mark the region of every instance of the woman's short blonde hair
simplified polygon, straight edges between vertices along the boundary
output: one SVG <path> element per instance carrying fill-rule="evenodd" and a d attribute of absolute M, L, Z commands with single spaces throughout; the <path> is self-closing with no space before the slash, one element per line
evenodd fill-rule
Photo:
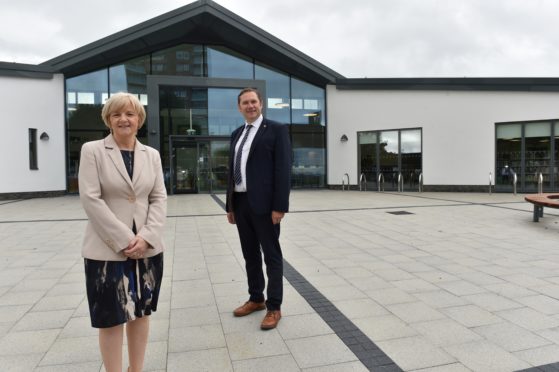
<path fill-rule="evenodd" d="M 145 121 L 146 115 L 145 109 L 137 97 L 137 96 L 132 94 L 123 92 L 119 92 L 111 95 L 109 99 L 105 103 L 102 110 L 101 115 L 104 122 L 106 126 L 110 128 L 110 115 L 121 110 L 128 105 L 131 104 L 139 119 L 138 129 L 142 127 Z"/>

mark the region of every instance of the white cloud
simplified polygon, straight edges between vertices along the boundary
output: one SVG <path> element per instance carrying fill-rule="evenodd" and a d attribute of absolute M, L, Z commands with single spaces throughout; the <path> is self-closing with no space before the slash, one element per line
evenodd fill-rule
<path fill-rule="evenodd" d="M 559 34 L 556 30 L 555 17 L 559 12 L 559 2 L 551 0 L 290 0 L 257 2 L 246 0 L 217 0 L 216 2 L 322 63 L 348 77 L 495 76 L 559 76 L 558 52 Z M 177 0 L 108 0 L 86 1 L 56 0 L 27 0 L 3 4 L 0 18 L 0 59 L 25 63 L 38 63 L 57 56 L 186 4 Z"/>

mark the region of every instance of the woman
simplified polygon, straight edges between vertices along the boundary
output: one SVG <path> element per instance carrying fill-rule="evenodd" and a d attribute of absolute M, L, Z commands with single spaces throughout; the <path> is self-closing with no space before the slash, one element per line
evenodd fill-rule
<path fill-rule="evenodd" d="M 82 250 L 85 263 L 86 285 L 92 326 L 99 329 L 99 344 L 106 372 L 122 371 L 123 328 L 126 323 L 130 372 L 142 371 L 149 330 L 149 315 L 156 310 L 163 271 L 163 227 L 166 215 L 166 194 L 160 157 L 156 150 L 141 144 L 136 138 L 137 131 L 144 124 L 146 113 L 136 96 L 126 93 L 116 93 L 107 100 L 102 111 L 102 118 L 111 133 L 103 139 L 86 143 L 82 146 L 79 173 L 79 184 L 80 198 L 89 220 L 86 228 Z"/>

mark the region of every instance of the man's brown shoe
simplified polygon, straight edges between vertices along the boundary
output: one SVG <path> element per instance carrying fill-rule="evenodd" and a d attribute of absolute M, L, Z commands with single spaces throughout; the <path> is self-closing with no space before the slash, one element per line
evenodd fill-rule
<path fill-rule="evenodd" d="M 265 303 L 266 302 L 256 303 L 258 302 L 247 301 L 242 305 L 234 310 L 234 316 L 239 317 L 245 316 L 250 314 L 256 311 L 264 310 L 266 308 Z"/>
<path fill-rule="evenodd" d="M 276 328 L 276 327 L 279 322 L 281 318 L 281 311 L 279 310 L 268 310 L 266 315 L 262 321 L 261 325 L 261 329 L 264 330 L 268 330 Z"/>

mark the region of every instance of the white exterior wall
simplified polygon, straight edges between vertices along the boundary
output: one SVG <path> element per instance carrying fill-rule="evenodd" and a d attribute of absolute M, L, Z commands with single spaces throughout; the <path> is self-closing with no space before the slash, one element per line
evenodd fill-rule
<path fill-rule="evenodd" d="M 0 183 L 0 193 L 59 191 L 66 189 L 65 163 L 64 98 L 64 79 L 62 74 L 55 74 L 52 79 L 42 79 L 0 76 L 0 126 L 2 133 L 0 140 L 1 155 L 0 160 L 0 171 L 2 175 Z M 51 138 L 47 141 L 37 139 L 37 150 L 38 170 L 29 170 L 29 151 L 28 128 L 37 128 L 37 138 L 42 132 L 46 132 Z"/>
<path fill-rule="evenodd" d="M 495 123 L 502 122 L 559 119 L 559 92 L 509 92 L 455 91 L 337 90 L 335 86 L 327 86 L 327 138 L 328 184 L 341 185 L 343 174 L 348 172 L 352 186 L 358 184 L 358 152 L 357 131 L 422 128 L 422 156 L 424 185 L 487 185 L 490 171 L 495 176 Z M 340 141 L 341 134 L 346 134 L 349 140 L 344 143 Z"/>

